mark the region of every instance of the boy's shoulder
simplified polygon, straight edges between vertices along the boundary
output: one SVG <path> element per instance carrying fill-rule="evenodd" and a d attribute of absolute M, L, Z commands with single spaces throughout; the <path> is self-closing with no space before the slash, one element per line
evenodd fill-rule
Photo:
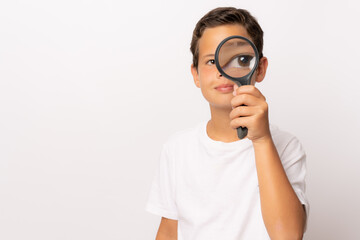
<path fill-rule="evenodd" d="M 270 124 L 270 129 L 273 141 L 277 149 L 280 156 L 286 151 L 287 152 L 291 152 L 304 153 L 303 147 L 302 146 L 299 140 L 296 136 L 289 132 L 281 129 L 277 126 L 272 124 Z"/>
<path fill-rule="evenodd" d="M 293 134 L 280 128 L 276 125 L 272 124 L 270 124 L 270 129 L 271 135 L 274 141 L 282 141 L 287 142 L 295 138 L 297 138 Z"/>
<path fill-rule="evenodd" d="M 198 136 L 204 123 L 201 122 L 194 126 L 182 129 L 183 130 L 179 130 L 171 134 L 166 140 L 164 144 L 165 145 L 176 145 L 185 143 L 197 139 Z"/>

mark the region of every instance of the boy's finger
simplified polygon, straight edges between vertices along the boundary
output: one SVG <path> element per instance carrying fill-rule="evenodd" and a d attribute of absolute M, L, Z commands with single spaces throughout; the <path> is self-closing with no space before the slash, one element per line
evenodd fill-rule
<path fill-rule="evenodd" d="M 237 117 L 251 116 L 257 113 L 257 109 L 253 107 L 247 106 L 238 106 L 231 111 L 229 115 L 230 119 L 239 118 Z"/>
<path fill-rule="evenodd" d="M 264 101 L 263 99 L 250 94 L 242 94 L 236 96 L 231 99 L 231 106 L 234 108 L 243 105 L 250 106 L 254 106 L 262 104 Z"/>
<path fill-rule="evenodd" d="M 234 92 L 235 90 L 236 91 L 236 95 L 245 94 L 249 94 L 262 99 L 265 100 L 266 100 L 265 96 L 261 93 L 259 89 L 252 85 L 242 85 L 244 86 L 237 87 L 236 90 L 234 86 Z"/>
<path fill-rule="evenodd" d="M 246 117 L 236 118 L 231 120 L 230 123 L 230 128 L 231 126 L 234 130 L 235 129 L 239 127 L 248 127 L 249 123 L 252 121 L 252 117 L 248 116 Z"/>

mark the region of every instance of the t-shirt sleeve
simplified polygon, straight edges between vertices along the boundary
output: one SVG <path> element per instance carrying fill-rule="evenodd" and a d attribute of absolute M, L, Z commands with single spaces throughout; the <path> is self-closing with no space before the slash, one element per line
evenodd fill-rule
<path fill-rule="evenodd" d="M 282 160 L 285 171 L 290 182 L 300 202 L 305 206 L 306 215 L 307 219 L 309 215 L 309 208 L 310 208 L 308 200 L 305 194 L 306 186 L 305 181 L 307 168 L 306 170 L 306 155 L 304 150 L 299 140 L 295 137 L 292 137 L 286 146 L 280 157 Z"/>
<path fill-rule="evenodd" d="M 175 200 L 175 172 L 174 165 L 165 144 L 161 152 L 159 166 L 156 173 L 151 186 L 148 201 L 146 205 L 145 210 L 156 215 L 157 215 L 171 219 L 177 220 L 178 218 L 177 210 Z"/>

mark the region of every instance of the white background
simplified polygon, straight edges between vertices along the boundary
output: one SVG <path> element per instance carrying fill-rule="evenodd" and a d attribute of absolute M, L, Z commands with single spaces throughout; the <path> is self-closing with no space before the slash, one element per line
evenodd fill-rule
<path fill-rule="evenodd" d="M 360 14 L 358 1 L 273 1 L 229 1 L 203 0 L 168 1 L 162 0 L 144 1 L 76 0 L 50 1 L 1 0 L 0 5 L 0 239 L 9 240 L 88 239 L 121 239 L 131 240 L 154 239 L 160 218 L 144 211 L 151 182 L 157 168 L 161 144 L 175 131 L 187 128 L 209 118 L 208 106 L 199 89 L 194 86 L 190 72 L 191 56 L 189 49 L 192 32 L 197 21 L 212 8 L 220 6 L 232 6 L 248 9 L 257 18 L 265 33 L 264 53 L 269 59 L 268 73 L 264 82 L 257 85 L 269 102 L 271 122 L 297 136 L 307 151 L 308 161 L 307 194 L 311 204 L 309 224 L 305 239 L 360 239 L 359 224 L 360 141 L 359 61 L 359 30 Z"/>

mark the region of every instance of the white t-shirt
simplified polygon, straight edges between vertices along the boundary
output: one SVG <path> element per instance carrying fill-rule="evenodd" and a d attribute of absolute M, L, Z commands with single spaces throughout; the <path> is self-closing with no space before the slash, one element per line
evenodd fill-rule
<path fill-rule="evenodd" d="M 163 147 L 160 158 L 159 168 L 153 180 L 146 208 L 148 212 L 171 219 L 178 220 L 178 240 L 233 240 L 246 239 L 257 240 L 270 239 L 267 232 L 262 218 L 258 183 L 253 146 L 251 140 L 245 139 L 228 143 L 212 140 L 206 133 L 207 122 L 203 122 L 196 127 L 179 132 L 170 137 Z M 309 205 L 305 195 L 306 155 L 301 145 L 296 137 L 271 125 L 270 128 L 272 137 L 287 175 L 290 182 L 301 203 L 305 206 L 308 217 Z"/>

